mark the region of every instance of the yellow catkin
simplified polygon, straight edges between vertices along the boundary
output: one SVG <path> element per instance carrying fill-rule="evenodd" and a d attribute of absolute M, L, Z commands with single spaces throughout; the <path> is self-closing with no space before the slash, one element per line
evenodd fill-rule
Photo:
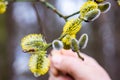
<path fill-rule="evenodd" d="M 49 59 L 45 56 L 44 51 L 42 54 L 41 52 L 38 54 L 34 54 L 30 57 L 29 64 L 29 68 L 33 74 L 37 77 L 41 75 L 43 75 L 47 73 L 49 69 L 50 63 Z"/>
<path fill-rule="evenodd" d="M 75 38 L 77 33 L 80 31 L 82 25 L 81 24 L 82 20 L 78 18 L 76 19 L 74 19 L 68 20 L 64 26 L 62 35 L 66 34 L 66 36 L 62 39 L 63 45 L 64 43 L 64 48 L 67 49 L 71 48 L 70 47 L 70 42 L 71 38 Z"/>
<path fill-rule="evenodd" d="M 39 51 L 44 50 L 47 45 L 46 41 L 44 40 L 41 34 L 30 34 L 26 36 L 21 40 L 21 45 L 22 49 L 24 52 L 33 53 Z"/>
<path fill-rule="evenodd" d="M 98 4 L 96 2 L 92 1 L 88 1 L 86 2 L 81 6 L 80 11 L 80 17 L 83 18 L 85 17 L 86 13 L 87 13 L 92 10 L 95 9 L 99 8 L 98 7 Z"/>
<path fill-rule="evenodd" d="M 6 10 L 6 3 L 2 1 L 0 1 L 0 14 L 3 14 Z"/>
<path fill-rule="evenodd" d="M 120 5 L 120 0 L 117 0 L 119 7 Z"/>

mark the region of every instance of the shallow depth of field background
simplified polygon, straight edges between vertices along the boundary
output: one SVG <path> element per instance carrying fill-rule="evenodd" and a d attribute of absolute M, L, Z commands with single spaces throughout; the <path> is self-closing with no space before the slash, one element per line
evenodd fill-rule
<path fill-rule="evenodd" d="M 54 39 L 58 38 L 62 31 L 63 26 L 65 23 L 64 19 L 61 18 L 53 12 L 45 7 L 44 5 L 38 2 L 10 2 L 7 8 L 7 12 L 4 14 L 0 14 L 0 80 L 48 80 L 48 73 L 47 75 L 36 78 L 33 75 L 29 70 L 28 68 L 29 54 L 23 53 L 20 46 L 20 42 L 21 38 L 28 34 L 33 33 L 43 33 L 48 43 Z M 113 80 L 120 80 L 120 6 L 118 6 L 115 0 L 109 0 L 110 3 L 111 1 L 112 6 L 110 10 L 106 13 L 101 14 L 100 17 L 96 20 L 92 22 L 88 23 L 83 22 L 82 24 L 83 24 L 81 31 L 78 33 L 77 38 L 83 33 L 87 33 L 89 37 L 89 40 L 87 48 L 81 51 L 96 59 L 99 63 L 99 64 L 105 68 Z M 79 10 L 79 8 L 84 2 L 83 3 L 84 0 L 46 0 L 48 1 L 56 7 L 62 14 L 67 15 L 71 14 Z M 78 16 L 73 16 L 76 17 Z"/>

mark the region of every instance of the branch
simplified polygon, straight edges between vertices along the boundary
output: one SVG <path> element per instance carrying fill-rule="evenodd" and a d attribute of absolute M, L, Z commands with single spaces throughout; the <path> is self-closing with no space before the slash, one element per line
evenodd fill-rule
<path fill-rule="evenodd" d="M 61 36 L 57 39 L 59 40 L 63 39 L 66 35 L 67 34 L 65 34 Z M 52 46 L 52 43 L 49 43 L 47 47 L 44 49 L 46 50 Z"/>
<path fill-rule="evenodd" d="M 68 18 L 77 14 L 79 14 L 79 11 L 76 12 L 70 15 L 66 16 L 65 16 L 58 11 L 53 5 L 48 2 L 44 0 L 38 0 L 46 6 L 46 7 L 50 9 L 58 15 L 60 16 L 58 17 L 62 17 L 66 22 Z"/>
<path fill-rule="evenodd" d="M 40 0 L 40 2 L 44 4 L 46 7 L 50 9 L 61 17 L 65 19 L 66 20 L 62 14 L 51 4 L 44 0 Z"/>
<path fill-rule="evenodd" d="M 70 17 L 80 13 L 80 11 L 78 11 L 70 15 L 66 16 L 63 16 L 67 19 Z"/>

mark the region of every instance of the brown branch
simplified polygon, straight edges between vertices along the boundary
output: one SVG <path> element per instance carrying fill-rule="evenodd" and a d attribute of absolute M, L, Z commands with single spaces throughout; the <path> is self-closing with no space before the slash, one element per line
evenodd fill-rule
<path fill-rule="evenodd" d="M 66 22 L 68 18 L 77 14 L 79 14 L 79 11 L 76 12 L 70 15 L 66 16 L 65 16 L 58 11 L 53 5 L 48 2 L 44 0 L 38 0 L 46 6 L 46 7 L 50 9 L 58 15 L 60 16 L 58 17 L 62 17 Z"/>

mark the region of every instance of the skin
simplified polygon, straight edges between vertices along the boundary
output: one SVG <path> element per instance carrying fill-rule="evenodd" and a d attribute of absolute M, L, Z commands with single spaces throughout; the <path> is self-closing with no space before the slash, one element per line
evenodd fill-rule
<path fill-rule="evenodd" d="M 50 70 L 49 74 L 50 72 L 50 75 L 49 80 L 111 80 L 109 76 L 105 70 L 92 58 L 82 53 L 81 54 L 82 57 L 84 57 L 84 61 L 83 61 L 79 58 L 78 57 L 76 53 L 71 51 L 72 50 L 65 50 L 64 49 L 57 51 L 58 50 L 53 50 L 51 53 L 52 56 L 49 56 L 51 63 Z"/>

